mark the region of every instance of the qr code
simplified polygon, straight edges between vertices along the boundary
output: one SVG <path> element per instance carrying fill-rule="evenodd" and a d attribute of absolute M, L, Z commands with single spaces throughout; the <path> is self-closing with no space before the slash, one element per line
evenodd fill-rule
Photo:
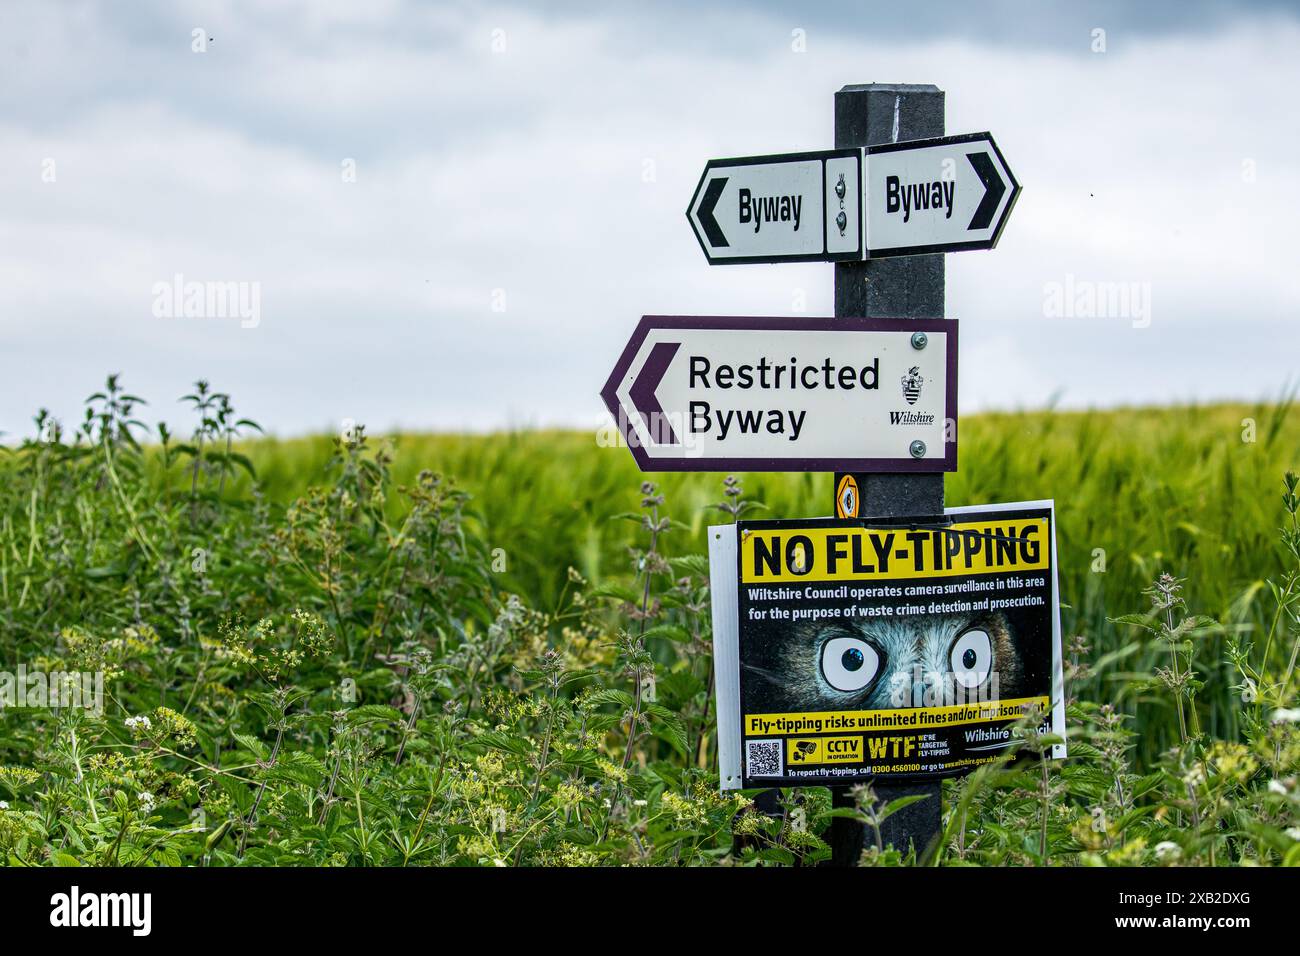
<path fill-rule="evenodd" d="M 746 741 L 746 752 L 748 776 L 752 778 L 763 777 L 778 777 L 784 774 L 783 764 L 782 743 L 780 739 Z"/>

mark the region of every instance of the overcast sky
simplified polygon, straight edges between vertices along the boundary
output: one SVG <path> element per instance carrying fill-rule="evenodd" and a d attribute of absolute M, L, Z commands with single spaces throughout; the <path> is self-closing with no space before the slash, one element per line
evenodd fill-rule
<path fill-rule="evenodd" d="M 1295 3 L 925 3 L 906 3 L 748 4 L 307 2 L 3 3 L 0 46 L 0 427 L 11 441 L 43 405 L 69 422 L 110 370 L 153 403 L 146 417 L 185 423 L 175 400 L 199 376 L 233 395 L 237 408 L 280 434 L 337 428 L 339 422 L 449 430 L 556 424 L 593 427 L 604 415 L 597 393 L 640 314 L 831 314 L 831 265 L 708 266 L 683 214 L 707 158 L 832 147 L 832 93 L 849 82 L 934 83 L 946 91 L 948 133 L 991 130 L 1024 189 L 996 251 L 948 255 L 947 316 L 962 321 L 961 409 L 1081 406 L 1273 396 L 1296 374 L 1300 290 L 1292 232 L 1300 200 L 1300 24 Z M 181 274 L 185 281 L 239 282 L 260 296 L 257 321 L 160 315 L 159 288 Z M 1135 283 L 1135 315 L 1060 317 L 1044 305 L 1064 283 Z M 197 27 L 211 39 L 194 52 Z"/>

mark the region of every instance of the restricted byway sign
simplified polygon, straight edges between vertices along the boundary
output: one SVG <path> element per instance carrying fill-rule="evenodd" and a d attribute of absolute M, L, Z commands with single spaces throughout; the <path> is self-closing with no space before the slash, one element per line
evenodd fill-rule
<path fill-rule="evenodd" d="M 986 133 L 878 145 L 866 148 L 865 207 L 867 211 L 866 244 L 869 258 L 993 248 L 1021 189 L 990 135 Z"/>
<path fill-rule="evenodd" d="M 818 471 L 939 472 L 956 470 L 957 323 L 951 320 L 644 316 L 600 393 L 642 471 Z"/>
<path fill-rule="evenodd" d="M 797 261 L 832 261 L 862 258 L 860 206 L 861 187 L 861 149 L 839 150 L 714 160 L 708 162 L 686 214 L 710 264 Z"/>

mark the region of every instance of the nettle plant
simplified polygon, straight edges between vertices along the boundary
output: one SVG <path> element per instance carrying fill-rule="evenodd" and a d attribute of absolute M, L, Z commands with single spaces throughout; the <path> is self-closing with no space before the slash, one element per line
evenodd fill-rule
<path fill-rule="evenodd" d="M 1300 642 L 1300 537 L 1295 476 L 1285 479 L 1282 551 L 1288 569 L 1267 588 L 1277 607 L 1268 633 L 1190 613 L 1184 582 L 1162 576 L 1146 613 L 1115 619 L 1136 635 L 1130 655 L 1157 662 L 1121 680 L 1147 706 L 1179 713 L 1178 734 L 1154 766 L 1137 766 L 1133 707 L 1114 702 L 1116 654 L 1091 661 L 1086 638 L 1072 639 L 1067 656 L 1072 758 L 1061 765 L 1046 758 L 1054 739 L 1028 724 L 1018 730 L 1019 757 L 945 784 L 943 838 L 933 847 L 891 848 L 879 842 L 880 824 L 899 808 L 860 788 L 851 807 L 833 809 L 826 789 L 787 790 L 761 813 L 747 795 L 718 792 L 707 566 L 654 482 L 641 484 L 635 511 L 613 518 L 629 542 L 626 567 L 593 585 L 572 568 L 552 602 L 509 593 L 494 572 L 484 521 L 452 481 L 425 471 L 403 486 L 393 482 L 394 448 L 356 428 L 336 438 L 321 483 L 281 504 L 263 493 L 241 437 L 260 430 L 235 412 L 229 396 L 201 382 L 181 402 L 197 419 L 187 443 L 160 424 L 149 442 L 136 411 L 145 404 L 111 377 L 73 431 L 40 412 L 34 436 L 0 454 L 0 669 L 102 675 L 103 699 L 95 707 L 7 707 L 0 711 L 0 853 L 10 865 L 815 865 L 830 856 L 823 838 L 834 816 L 851 816 L 868 827 L 864 864 L 1298 863 L 1296 657 Z M 1242 702 L 1233 725 L 1205 725 L 1196 698 L 1208 674 L 1236 681 Z M 710 517 L 736 521 L 758 507 L 730 476 Z"/>
<path fill-rule="evenodd" d="M 37 417 L 37 434 L 5 456 L 3 572 L 5 659 L 39 668 L 101 673 L 106 691 L 102 710 L 4 711 L 0 849 L 11 864 L 198 865 L 269 864 L 507 864 L 702 861 L 726 855 L 739 800 L 719 797 L 711 771 L 706 565 L 699 557 L 667 558 L 661 544 L 676 525 L 661 513 L 662 498 L 648 486 L 637 521 L 645 535 L 625 584 L 594 589 L 574 570 L 557 606 L 542 611 L 497 588 L 469 498 L 441 476 L 423 472 L 410 487 L 392 487 L 390 448 L 355 429 L 337 439 L 326 483 L 283 505 L 237 491 L 236 471 L 256 477 L 237 440 L 258 425 L 237 417 L 228 396 L 202 381 L 182 400 L 199 418 L 190 442 L 179 445 L 165 425 L 148 445 L 134 410 L 145 404 L 113 378 L 87 402 L 87 419 L 69 440 L 46 412 Z"/>
<path fill-rule="evenodd" d="M 1071 757 L 1053 774 L 1043 761 L 985 767 L 952 786 L 945 835 L 946 861 L 985 864 L 1185 865 L 1300 864 L 1300 708 L 1295 707 L 1295 663 L 1300 646 L 1300 533 L 1295 474 L 1286 475 L 1283 498 L 1286 520 L 1280 536 L 1288 565 L 1279 578 L 1267 584 L 1277 607 L 1262 649 L 1226 613 L 1223 620 L 1187 613 L 1186 583 L 1164 573 L 1148 588 L 1149 610 L 1113 619 L 1138 634 L 1137 643 L 1092 666 L 1081 659 L 1088 649 L 1085 638 L 1074 638 L 1067 649 L 1066 678 Z M 1127 687 L 1158 705 L 1162 700 L 1177 715 L 1178 738 L 1149 769 L 1135 766 L 1133 716 L 1109 702 L 1098 675 L 1116 662 L 1150 647 L 1163 662 L 1147 674 L 1126 674 Z M 1241 704 L 1235 728 L 1205 728 L 1195 698 L 1205 683 L 1201 669 L 1229 668 L 1237 675 Z M 1036 755 L 1053 740 L 1036 740 L 1031 728 L 1020 730 L 1021 746 Z M 1289 644 L 1285 659 L 1272 652 L 1276 641 Z"/>

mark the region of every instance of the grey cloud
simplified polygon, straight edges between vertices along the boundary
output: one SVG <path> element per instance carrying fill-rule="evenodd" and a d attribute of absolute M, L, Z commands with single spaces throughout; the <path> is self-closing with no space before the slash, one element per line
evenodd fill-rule
<path fill-rule="evenodd" d="M 949 256 L 948 312 L 963 322 L 963 408 L 1039 405 L 1060 390 L 1069 404 L 1233 396 L 1257 398 L 1294 374 L 1294 357 L 1275 343 L 1300 302 L 1291 274 L 1290 236 L 1277 210 L 1300 207 L 1300 133 L 1277 117 L 1300 72 L 1292 55 L 1300 28 L 1270 11 L 1188 33 L 1138 31 L 1103 56 L 914 32 L 905 39 L 831 30 L 811 34 L 808 54 L 792 54 L 787 26 L 767 13 L 712 6 L 698 17 L 731 30 L 720 53 L 700 52 L 698 30 L 664 41 L 632 10 L 392 4 L 275 6 L 237 15 L 225 5 L 112 18 L 100 7 L 23 6 L 9 40 L 27 45 L 0 85 L 0 200 L 7 212 L 0 230 L 0 428 L 12 435 L 42 403 L 69 420 L 106 372 L 120 370 L 163 418 L 181 419 L 172 402 L 199 375 L 234 393 L 239 408 L 281 432 L 332 426 L 345 417 L 382 427 L 490 428 L 512 423 L 593 425 L 601 413 L 596 391 L 640 313 L 788 314 L 802 297 L 809 315 L 830 311 L 831 270 L 824 265 L 708 268 L 681 214 L 707 157 L 829 146 L 832 91 L 848 81 L 932 80 L 948 90 L 949 130 L 993 129 L 1026 190 L 997 251 Z M 263 318 L 255 330 L 227 320 L 157 319 L 150 312 L 151 285 L 181 272 L 190 279 L 260 282 Z M 1044 284 L 1065 278 L 1151 283 L 1154 315 L 1149 329 L 1112 319 L 1049 319 L 1043 315 Z M 216 37 L 207 55 L 188 52 L 192 20 Z M 507 53 L 491 53 L 491 30 L 505 24 Z M 358 182 L 341 183 L 340 161 L 356 158 Z M 41 161 L 56 160 L 58 183 L 40 181 Z M 504 291 L 506 311 L 494 311 L 494 290 Z"/>

